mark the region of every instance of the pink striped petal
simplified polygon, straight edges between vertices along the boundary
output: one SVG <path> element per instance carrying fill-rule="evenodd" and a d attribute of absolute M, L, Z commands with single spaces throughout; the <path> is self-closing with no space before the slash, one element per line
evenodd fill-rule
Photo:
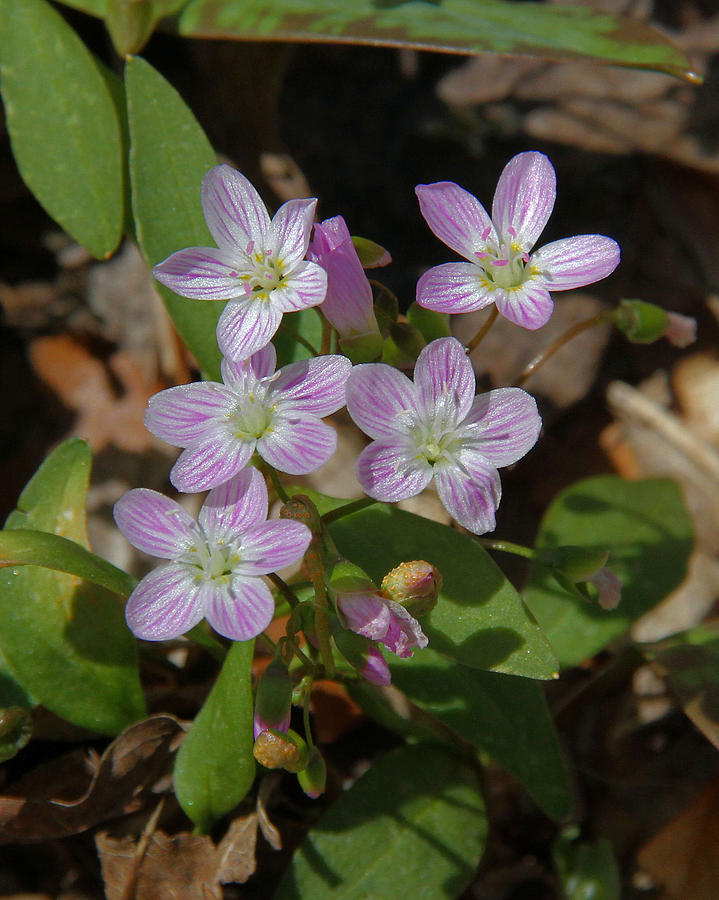
<path fill-rule="evenodd" d="M 554 306 L 553 300 L 543 283 L 538 280 L 529 280 L 520 287 L 505 291 L 497 292 L 495 302 L 499 313 L 515 324 L 529 330 L 536 330 L 546 324 L 552 314 Z"/>
<path fill-rule="evenodd" d="M 250 528 L 266 520 L 268 511 L 268 494 L 264 479 L 258 470 L 248 466 L 223 484 L 211 490 L 199 513 L 199 521 L 210 542 L 215 545 L 229 544 L 235 541 Z"/>
<path fill-rule="evenodd" d="M 226 418 L 234 408 L 235 402 L 231 392 L 223 385 L 212 382 L 199 382 L 167 389 L 151 397 L 144 418 L 145 427 L 156 436 L 175 446 L 184 447 L 204 439 L 216 426 L 217 421 Z"/>
<path fill-rule="evenodd" d="M 461 441 L 480 453 L 494 467 L 503 467 L 514 463 L 524 456 L 536 443 L 542 424 L 534 398 L 520 388 L 500 388 L 481 395 L 474 400 L 471 411 L 455 434 Z"/>
<path fill-rule="evenodd" d="M 364 449 L 358 458 L 357 467 L 358 478 L 363 489 L 370 497 L 385 502 L 397 502 L 419 494 L 431 482 L 434 470 L 424 458 L 417 458 L 417 452 L 407 439 L 403 440 L 401 435 L 395 434 L 392 440 L 374 442 Z"/>
<path fill-rule="evenodd" d="M 218 345 L 223 355 L 236 361 L 240 361 L 248 358 L 268 344 L 278 329 L 282 318 L 282 313 L 273 303 L 264 298 L 250 298 L 230 303 L 226 306 L 218 322 L 217 331 Z"/>
<path fill-rule="evenodd" d="M 174 639 L 184 634 L 200 622 L 204 615 L 202 584 L 197 582 L 197 570 L 193 567 L 178 563 L 169 563 L 154 570 L 143 578 L 129 597 L 125 610 L 126 620 L 131 631 L 140 639 L 155 641 Z"/>
<path fill-rule="evenodd" d="M 281 260 L 285 267 L 291 268 L 301 261 L 307 252 L 317 204 L 317 199 L 294 199 L 286 202 L 278 209 L 272 221 L 272 227 L 274 239 L 273 250 L 275 255 Z"/>
<path fill-rule="evenodd" d="M 293 475 L 301 475 L 316 471 L 334 455 L 337 447 L 337 435 L 334 429 L 312 416 L 306 415 L 302 418 L 285 418 L 280 416 L 273 424 L 257 441 L 257 450 L 263 459 L 279 471 Z"/>
<path fill-rule="evenodd" d="M 379 650 L 371 646 L 369 650 L 365 666 L 360 673 L 367 681 L 376 686 L 389 686 L 391 683 L 391 676 L 390 669 Z"/>
<path fill-rule="evenodd" d="M 255 250 L 262 251 L 268 249 L 268 235 L 270 228 L 270 220 L 265 205 L 254 187 L 244 175 L 228 165 L 220 165 L 211 169 L 206 175 L 202 184 L 202 205 L 208 228 L 219 247 L 234 251 L 238 248 L 245 256 L 248 244 L 253 243 Z"/>
<path fill-rule="evenodd" d="M 463 452 L 459 460 L 459 465 L 438 463 L 434 469 L 434 473 L 439 497 L 444 507 L 457 522 L 474 534 L 483 534 L 494 529 L 496 525 L 495 513 L 501 499 L 501 485 L 498 472 L 483 459 L 479 453 Z"/>
<path fill-rule="evenodd" d="M 220 586 L 210 584 L 205 609 L 206 618 L 216 632 L 232 640 L 244 641 L 250 640 L 265 630 L 272 620 L 275 608 L 272 594 L 268 587 L 260 579 L 236 576 L 231 579 L 230 585 Z"/>
<path fill-rule="evenodd" d="M 225 300 L 245 295 L 245 283 L 239 278 L 243 271 L 238 268 L 237 256 L 224 249 L 197 247 L 180 250 L 152 268 L 153 275 L 157 280 L 180 296 L 203 300 Z"/>
<path fill-rule="evenodd" d="M 430 269 L 421 276 L 417 283 L 416 296 L 418 305 L 435 311 L 452 314 L 478 311 L 491 304 L 495 300 L 496 291 L 478 266 L 468 263 L 448 263 Z"/>
<path fill-rule="evenodd" d="M 187 493 L 195 493 L 211 489 L 227 481 L 247 464 L 251 458 L 255 448 L 255 440 L 243 440 L 219 429 L 211 433 L 201 444 L 194 445 L 184 450 L 178 458 L 170 473 L 170 480 L 177 490 Z"/>
<path fill-rule="evenodd" d="M 493 223 L 481 203 L 470 193 L 452 182 L 440 182 L 427 185 L 418 185 L 415 189 L 419 201 L 421 213 L 434 234 L 448 246 L 467 259 L 474 261 L 474 253 L 484 247 L 487 241 L 496 241 L 496 233 Z"/>
<path fill-rule="evenodd" d="M 455 338 L 449 337 L 432 341 L 420 353 L 415 366 L 414 382 L 419 394 L 419 406 L 422 417 L 426 420 L 433 422 L 436 431 L 451 429 L 468 414 L 474 398 L 476 385 L 473 369 L 463 345 Z"/>
<path fill-rule="evenodd" d="M 241 561 L 232 574 L 244 576 L 264 575 L 294 564 L 301 559 L 308 547 L 312 537 L 310 530 L 303 523 L 281 519 L 261 523 L 253 527 L 244 535 L 241 545 Z"/>
<path fill-rule="evenodd" d="M 499 233 L 504 236 L 510 235 L 523 249 L 528 250 L 535 244 L 550 217 L 556 197 L 556 174 L 551 162 L 544 154 L 532 151 L 518 154 L 507 163 L 499 179 L 493 201 L 492 218 Z"/>
<path fill-rule="evenodd" d="M 178 503 L 155 491 L 146 489 L 133 489 L 125 494 L 114 506 L 113 514 L 119 529 L 132 545 L 143 552 L 156 557 L 173 559 L 179 556 L 201 539 L 195 521 Z"/>
<path fill-rule="evenodd" d="M 284 277 L 280 286 L 271 295 L 272 302 L 282 312 L 291 312 L 319 305 L 324 301 L 327 289 L 327 274 L 323 268 L 314 262 L 305 261 L 300 263 L 289 273 Z"/>
<path fill-rule="evenodd" d="M 290 409 L 294 412 L 309 412 L 320 417 L 328 416 L 345 405 L 345 385 L 353 365 L 346 357 L 339 355 L 327 355 L 290 364 L 281 369 L 271 388 L 273 403 L 277 403 L 279 412 Z"/>
<path fill-rule="evenodd" d="M 615 240 L 602 235 L 580 235 L 553 242 L 544 246 L 531 256 L 530 263 L 531 267 L 540 270 L 542 280 L 548 290 L 558 291 L 574 289 L 599 281 L 613 272 L 620 260 L 620 249 Z"/>
<path fill-rule="evenodd" d="M 385 364 L 362 364 L 353 367 L 346 383 L 346 397 L 347 407 L 351 417 L 361 430 L 374 439 L 390 437 L 403 430 L 407 430 L 417 419 L 417 391 L 409 378 L 392 367 Z"/>

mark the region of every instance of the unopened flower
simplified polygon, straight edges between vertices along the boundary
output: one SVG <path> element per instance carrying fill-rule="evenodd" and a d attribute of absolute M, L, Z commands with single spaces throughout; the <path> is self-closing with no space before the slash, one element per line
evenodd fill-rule
<path fill-rule="evenodd" d="M 205 618 L 218 633 L 233 640 L 250 640 L 270 625 L 274 612 L 273 594 L 260 576 L 297 562 L 310 544 L 311 532 L 300 523 L 283 520 L 267 521 L 268 495 L 263 478 L 256 469 L 247 468 L 228 482 L 210 492 L 200 511 L 198 523 L 176 502 L 153 490 L 133 489 L 123 496 L 114 507 L 115 519 L 124 536 L 138 549 L 153 556 L 171 560 L 144 576 L 131 595 L 126 606 L 126 617 L 129 627 L 137 637 L 147 640 L 168 640 L 184 634 Z"/>
<path fill-rule="evenodd" d="M 256 696 L 253 722 L 254 738 L 256 739 L 261 732 L 270 729 L 285 733 L 289 729 L 291 716 L 292 682 L 288 669 L 282 660 L 279 654 L 269 663 L 259 680 Z"/>
<path fill-rule="evenodd" d="M 179 295 L 202 300 L 229 300 L 217 324 L 217 341 L 223 355 L 238 360 L 247 358 L 267 344 L 278 329 L 283 314 L 319 305 L 325 297 L 327 277 L 320 265 L 304 259 L 308 248 L 316 205 L 316 199 L 290 200 L 281 206 L 272 220 L 255 188 L 242 174 L 227 165 L 219 165 L 209 171 L 202 182 L 202 205 L 206 221 L 218 248 L 196 247 L 178 251 L 153 268 L 155 278 Z"/>
<path fill-rule="evenodd" d="M 370 647 L 365 664 L 359 673 L 368 681 L 375 686 L 385 687 L 391 685 L 391 673 L 389 667 L 381 653 L 376 647 Z"/>
<path fill-rule="evenodd" d="M 334 454 L 337 443 L 336 431 L 320 420 L 345 404 L 345 383 L 351 368 L 351 362 L 344 356 L 330 355 L 292 363 L 275 372 L 276 355 L 271 343 L 245 361 L 233 362 L 226 358 L 221 363 L 223 383 L 199 382 L 167 389 L 151 397 L 144 423 L 152 433 L 171 444 L 185 448 L 171 471 L 170 480 L 182 492 L 198 492 L 220 485 L 246 466 L 256 450 L 263 459 L 278 470 L 295 475 L 314 472 Z"/>
<path fill-rule="evenodd" d="M 696 319 L 673 312 L 667 312 L 667 326 L 663 335 L 672 345 L 683 349 L 696 341 L 697 335 L 697 324 Z"/>
<path fill-rule="evenodd" d="M 676 347 L 685 348 L 696 340 L 697 324 L 695 319 L 678 313 L 670 312 L 655 304 L 639 299 L 622 299 L 611 315 L 611 320 L 627 339 L 634 343 L 645 344 L 653 343 L 663 337 Z"/>
<path fill-rule="evenodd" d="M 347 383 L 347 407 L 352 419 L 374 441 L 362 451 L 358 461 L 358 478 L 367 495 L 385 502 L 397 502 L 416 495 L 435 480 L 440 500 L 449 513 L 468 530 L 479 535 L 495 528 L 495 513 L 501 497 L 501 485 L 497 468 L 517 462 L 535 444 L 542 424 L 534 399 L 520 388 L 503 388 L 475 397 L 475 376 L 463 347 L 455 338 L 442 338 L 427 344 L 417 359 L 414 382 L 395 369 L 385 364 L 364 364 L 353 368 Z"/>
<path fill-rule="evenodd" d="M 588 581 L 596 587 L 598 592 L 597 601 L 601 608 L 610 611 L 616 609 L 621 599 L 622 582 L 618 575 L 613 571 L 605 567 L 601 567 L 598 571 L 588 578 Z"/>
<path fill-rule="evenodd" d="M 316 261 L 326 270 L 328 279 L 326 296 L 321 308 L 324 315 L 339 334 L 343 349 L 350 353 L 355 361 L 368 361 L 380 357 L 382 348 L 382 340 L 373 308 L 372 290 L 352 241 L 348 228 L 342 216 L 336 216 L 315 225 L 313 237 L 308 254 L 309 259 Z"/>
<path fill-rule="evenodd" d="M 431 611 L 437 604 L 442 584 L 442 575 L 435 566 L 423 560 L 412 560 L 401 563 L 385 575 L 381 584 L 381 592 L 385 597 L 398 603 L 415 616 L 423 615 Z"/>
<path fill-rule="evenodd" d="M 400 604 L 384 597 L 378 592 L 363 591 L 337 594 L 337 606 L 349 629 L 362 636 L 385 645 L 390 651 L 403 658 L 412 656 L 414 646 L 421 649 L 427 646 L 428 640 L 416 619 Z"/>
<path fill-rule="evenodd" d="M 501 173 L 494 196 L 491 218 L 476 198 L 453 182 L 440 182 L 416 187 L 422 214 L 433 233 L 469 262 L 449 263 L 432 268 L 421 277 L 417 286 L 417 302 L 422 306 L 444 313 L 465 313 L 480 310 L 494 303 L 501 314 L 514 323 L 530 330 L 538 329 L 548 321 L 554 307 L 549 291 L 564 291 L 591 284 L 609 275 L 618 265 L 621 250 L 615 241 L 602 235 L 580 235 L 552 242 L 531 253 L 551 214 L 556 196 L 556 178 L 554 168 L 546 156 L 537 152 L 524 152 L 512 158 Z"/>

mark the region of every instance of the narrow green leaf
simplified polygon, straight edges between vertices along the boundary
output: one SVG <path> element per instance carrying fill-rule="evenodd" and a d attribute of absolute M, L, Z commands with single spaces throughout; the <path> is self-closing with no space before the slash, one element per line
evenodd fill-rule
<path fill-rule="evenodd" d="M 443 584 L 437 607 L 420 622 L 433 649 L 464 665 L 532 678 L 549 679 L 557 672 L 557 662 L 542 632 L 527 613 L 517 593 L 486 552 L 472 539 L 446 526 L 388 506 L 367 508 L 333 523 L 330 529 L 340 553 L 363 569 L 379 584 L 384 575 L 401 562 L 422 559 L 436 566 L 442 575 Z"/>
<path fill-rule="evenodd" d="M 284 315 L 281 326 L 272 341 L 276 349 L 278 368 L 298 360 L 311 358 L 315 355 L 314 351 L 319 352 L 322 336 L 322 320 L 315 307 Z"/>
<path fill-rule="evenodd" d="M 190 819 L 203 831 L 208 831 L 217 820 L 232 810 L 244 797 L 252 784 L 255 774 L 255 762 L 253 756 L 253 702 L 250 671 L 253 655 L 254 641 L 234 643 L 228 652 L 217 680 L 192 726 L 177 755 L 174 774 L 176 795 L 181 806 Z"/>
<path fill-rule="evenodd" d="M 608 612 L 595 604 L 576 598 L 562 589 L 544 567 L 533 565 L 524 598 L 549 640 L 563 667 L 575 665 L 596 653 L 624 633 L 634 621 L 669 595 L 684 579 L 693 543 L 693 528 L 678 487 L 674 482 L 662 479 L 628 482 L 614 476 L 599 476 L 578 482 L 558 495 L 546 513 L 537 536 L 536 547 L 543 548 L 571 545 L 610 551 L 608 565 L 622 579 L 622 599 L 617 609 Z"/>
<path fill-rule="evenodd" d="M 117 0 L 59 0 L 64 5 L 70 7 L 100 18 L 104 18 L 107 11 L 108 3 L 113 2 L 117 2 Z"/>
<path fill-rule="evenodd" d="M 605 63 L 660 70 L 681 77 L 690 77 L 689 62 L 678 46 L 655 28 L 624 17 L 595 11 L 583 6 L 559 6 L 530 2 L 519 4 L 502 0 L 415 0 L 411 2 L 385 2 L 381 0 L 357 0 L 349 5 L 332 0 L 275 0 L 270 6 L 263 0 L 192 0 L 179 17 L 180 33 L 200 37 L 362 44 L 403 47 L 459 53 L 493 53 L 529 55 L 552 59 L 592 58 Z"/>
<path fill-rule="evenodd" d="M 471 879 L 483 851 L 487 833 L 487 820 L 476 772 L 452 752 L 438 746 L 424 745 L 394 750 L 380 759 L 320 818 L 294 856 L 273 900 L 360 900 L 408 896 L 416 900 L 458 897 Z"/>
<path fill-rule="evenodd" d="M 0 569 L 0 648 L 13 678 L 40 703 L 68 721 L 105 734 L 114 735 L 146 713 L 138 672 L 136 642 L 126 626 L 122 600 L 115 594 L 70 575 L 33 565 L 25 565 Z M 69 440 L 54 451 L 29 482 L 6 526 L 10 533 L 21 529 L 19 544 L 27 543 L 26 530 L 43 531 L 89 550 L 85 519 L 85 502 L 91 462 L 90 450 L 82 440 Z"/>
<path fill-rule="evenodd" d="M 109 256 L 119 243 L 123 224 L 123 169 L 121 131 L 113 101 L 98 64 L 74 32 L 45 0 L 2 0 L 0 7 L 0 80 L 13 152 L 23 179 L 50 215 L 73 237 L 99 258 Z"/>
<path fill-rule="evenodd" d="M 388 654 L 393 684 L 401 690 L 421 709 L 437 717 L 465 740 L 488 754 L 498 764 L 513 775 L 550 817 L 561 821 L 571 812 L 572 792 L 566 764 L 541 685 L 534 680 L 473 669 L 453 663 L 430 649 L 424 649 L 410 659 L 400 659 Z"/>
<path fill-rule="evenodd" d="M 155 265 L 175 251 L 194 246 L 215 246 L 205 222 L 200 201 L 201 184 L 205 173 L 217 163 L 216 156 L 200 125 L 177 92 L 149 63 L 138 57 L 127 60 L 125 76 L 130 132 L 130 172 L 135 223 L 138 241 L 148 264 Z M 180 297 L 162 285 L 156 285 L 179 333 L 205 373 L 214 380 L 220 380 L 220 355 L 214 331 L 225 302 L 196 300 Z"/>

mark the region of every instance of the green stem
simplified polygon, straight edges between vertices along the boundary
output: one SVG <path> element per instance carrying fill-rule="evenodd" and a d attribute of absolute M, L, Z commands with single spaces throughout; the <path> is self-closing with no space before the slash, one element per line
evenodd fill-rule
<path fill-rule="evenodd" d="M 335 521 L 378 502 L 370 497 L 363 497 L 348 503 L 326 513 L 321 517 L 324 525 L 328 525 Z"/>
<path fill-rule="evenodd" d="M 474 538 L 476 542 L 489 549 L 508 553 L 531 559 L 536 559 L 538 555 L 537 551 L 533 548 L 528 547 L 510 542 L 489 538 L 475 537 Z"/>
<path fill-rule="evenodd" d="M 310 749 L 314 749 L 314 745 L 310 723 L 310 707 L 311 687 L 312 684 L 310 680 L 309 686 L 305 691 L 303 701 L 303 723 L 305 735 L 305 739 Z"/>
<path fill-rule="evenodd" d="M 288 584 L 279 576 L 275 573 L 269 573 L 267 576 L 277 588 L 293 609 L 300 603 L 300 600 Z"/>
<path fill-rule="evenodd" d="M 491 328 L 498 317 L 499 312 L 495 304 L 486 320 L 469 343 L 467 346 L 467 353 L 470 354 L 479 345 Z"/>
<path fill-rule="evenodd" d="M 277 646 L 273 640 L 263 633 L 258 634 L 258 638 L 272 653 L 274 655 Z"/>
<path fill-rule="evenodd" d="M 598 325 L 613 321 L 614 311 L 601 313 L 576 323 L 560 335 L 530 361 L 515 382 L 516 387 L 522 387 L 530 377 L 559 350 L 567 343 L 580 334 Z"/>
<path fill-rule="evenodd" d="M 276 470 L 272 466 L 268 466 L 267 468 L 274 487 L 280 500 L 285 503 L 290 499 L 283 486 Z"/>
<path fill-rule="evenodd" d="M 332 327 L 326 317 L 322 316 L 322 327 L 320 353 L 322 355 L 326 355 L 330 353 L 332 332 Z"/>

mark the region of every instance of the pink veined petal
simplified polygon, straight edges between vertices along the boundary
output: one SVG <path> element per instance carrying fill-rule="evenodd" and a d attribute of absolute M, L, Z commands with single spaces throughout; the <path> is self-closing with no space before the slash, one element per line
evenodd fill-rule
<path fill-rule="evenodd" d="M 206 618 L 215 631 L 232 640 L 244 641 L 252 639 L 265 630 L 273 618 L 275 607 L 271 591 L 259 578 L 253 578 L 234 576 L 224 585 L 209 583 L 206 604 Z"/>
<path fill-rule="evenodd" d="M 373 647 L 369 650 L 366 663 L 360 674 L 369 682 L 377 686 L 389 686 L 391 683 L 391 676 L 390 669 L 379 650 Z"/>
<path fill-rule="evenodd" d="M 290 312 L 308 308 L 321 304 L 325 299 L 327 288 L 327 274 L 323 268 L 314 262 L 305 261 L 300 263 L 283 278 L 280 286 L 272 292 L 271 297 L 272 302 L 282 312 Z"/>
<path fill-rule="evenodd" d="M 221 315 L 217 327 L 217 339 L 220 350 L 224 355 L 237 362 L 248 358 L 268 344 L 278 329 L 282 318 L 282 313 L 269 299 L 260 297 L 228 303 Z"/>
<path fill-rule="evenodd" d="M 160 392 L 151 397 L 144 418 L 145 427 L 156 436 L 177 447 L 184 447 L 204 439 L 216 426 L 216 422 L 225 418 L 230 414 L 234 406 L 234 400 L 231 392 L 223 385 L 212 382 L 199 382 L 171 388 Z"/>
<path fill-rule="evenodd" d="M 281 369 L 270 390 L 271 403 L 276 403 L 279 412 L 308 412 L 321 417 L 332 414 L 345 405 L 345 384 L 352 368 L 351 361 L 341 355 L 328 355 L 289 364 Z"/>
<path fill-rule="evenodd" d="M 439 312 L 453 314 L 472 312 L 483 309 L 494 302 L 497 292 L 478 266 L 470 263 L 449 263 L 431 268 L 422 275 L 418 281 L 416 291 L 417 305 Z"/>
<path fill-rule="evenodd" d="M 390 613 L 390 625 L 382 642 L 389 649 L 398 656 L 402 658 L 407 658 L 413 655 L 412 648 L 416 647 L 421 649 L 427 646 L 428 639 L 422 630 L 418 622 L 402 605 L 390 600 L 386 600 Z"/>
<path fill-rule="evenodd" d="M 513 239 L 525 250 L 529 250 L 536 242 L 550 217 L 556 197 L 556 176 L 554 168 L 548 158 L 542 153 L 533 151 L 518 154 L 508 162 L 499 178 L 493 201 L 492 218 L 499 233 L 503 236 L 517 235 Z"/>
<path fill-rule="evenodd" d="M 458 463 L 438 464 L 433 468 L 439 497 L 444 507 L 457 522 L 475 534 L 483 534 L 494 529 L 496 525 L 495 513 L 501 499 L 501 484 L 497 470 L 486 462 L 478 453 L 462 452 Z"/>
<path fill-rule="evenodd" d="M 243 537 L 240 554 L 241 562 L 235 566 L 232 573 L 241 576 L 255 576 L 267 574 L 298 562 L 307 550 L 312 536 L 308 527 L 299 522 L 280 519 L 261 523 L 248 530 Z"/>
<path fill-rule="evenodd" d="M 279 471 L 293 475 L 301 475 L 316 471 L 334 455 L 337 447 L 337 435 L 334 429 L 315 417 L 305 413 L 300 417 L 286 418 L 280 415 L 257 441 L 257 451 L 263 459 Z"/>
<path fill-rule="evenodd" d="M 427 185 L 416 185 L 415 192 L 419 200 L 421 213 L 434 234 L 448 246 L 467 259 L 474 262 L 474 252 L 482 249 L 488 241 L 496 242 L 496 233 L 493 223 L 481 203 L 470 193 L 453 182 L 444 181 Z"/>
<path fill-rule="evenodd" d="M 155 557 L 174 559 L 202 538 L 193 518 L 175 501 L 153 490 L 138 488 L 128 492 L 114 505 L 113 514 L 119 529 L 130 543 L 139 550 Z"/>
<path fill-rule="evenodd" d="M 245 283 L 239 277 L 243 271 L 237 257 L 225 249 L 197 247 L 180 250 L 153 267 L 152 273 L 156 280 L 181 296 L 203 300 L 225 300 L 245 295 Z"/>
<path fill-rule="evenodd" d="M 534 398 L 520 388 L 499 388 L 476 397 L 469 414 L 456 431 L 456 435 L 462 443 L 479 452 L 493 466 L 498 468 L 512 464 L 524 456 L 536 444 L 542 424 Z"/>
<path fill-rule="evenodd" d="M 324 266 L 327 257 L 339 248 L 352 240 L 347 224 L 341 214 L 324 220 L 320 223 L 315 223 L 312 239 L 308 253 L 308 258 L 318 262 Z"/>
<path fill-rule="evenodd" d="M 137 638 L 156 641 L 174 639 L 187 632 L 201 621 L 204 615 L 204 610 L 201 593 L 201 584 L 193 567 L 179 563 L 169 563 L 159 567 L 143 577 L 129 598 L 125 610 L 126 619 L 130 629 Z"/>
<path fill-rule="evenodd" d="M 346 243 L 336 249 L 321 261 L 328 274 L 328 285 L 326 297 L 322 305 L 322 311 L 330 323 L 345 337 L 355 333 L 379 332 L 373 308 L 372 289 L 350 238 Z"/>
<path fill-rule="evenodd" d="M 346 401 L 349 414 L 360 429 L 373 439 L 388 438 L 407 429 L 418 420 L 416 388 L 408 378 L 390 365 L 370 363 L 353 366 L 346 383 Z"/>
<path fill-rule="evenodd" d="M 236 541 L 249 529 L 266 520 L 268 511 L 268 492 L 263 478 L 258 470 L 248 466 L 223 484 L 211 490 L 200 511 L 198 519 L 210 542 L 215 545 L 230 544 Z"/>
<path fill-rule="evenodd" d="M 294 199 L 286 202 L 278 209 L 272 221 L 273 241 L 273 251 L 286 267 L 292 268 L 301 261 L 307 252 L 317 204 L 317 199 Z"/>
<path fill-rule="evenodd" d="M 338 595 L 337 604 L 346 621 L 347 627 L 356 633 L 371 640 L 383 640 L 389 628 L 391 616 L 388 604 L 378 593 L 369 592 L 352 592 Z"/>
<path fill-rule="evenodd" d="M 203 210 L 208 227 L 218 246 L 230 250 L 239 249 L 243 256 L 247 256 L 247 247 L 252 243 L 257 251 L 269 249 L 268 243 L 270 219 L 265 206 L 256 190 L 246 177 L 232 167 L 223 164 L 214 167 L 204 176 L 201 193 Z"/>
<path fill-rule="evenodd" d="M 495 302 L 499 313 L 515 324 L 529 330 L 537 330 L 547 323 L 552 314 L 554 306 L 553 300 L 543 282 L 536 280 L 527 280 L 521 287 L 515 288 L 498 293 Z"/>
<path fill-rule="evenodd" d="M 414 383 L 419 395 L 419 405 L 423 419 L 434 423 L 437 430 L 445 431 L 453 428 L 469 413 L 475 394 L 476 384 L 472 365 L 462 344 L 454 337 L 436 339 L 422 349 L 417 359 L 414 374 Z"/>
<path fill-rule="evenodd" d="M 230 479 L 248 463 L 254 451 L 256 442 L 252 440 L 241 440 L 218 428 L 201 443 L 185 449 L 178 458 L 170 473 L 170 480 L 177 490 L 187 493 L 195 493 L 217 487 Z"/>
<path fill-rule="evenodd" d="M 385 502 L 398 502 L 418 494 L 431 482 L 434 470 L 424 458 L 417 458 L 417 453 L 413 446 L 399 435 L 394 435 L 393 439 L 373 442 L 361 452 L 357 464 L 358 478 L 363 489 L 370 497 Z"/>
<path fill-rule="evenodd" d="M 529 266 L 541 272 L 541 280 L 549 291 L 562 291 L 581 287 L 603 279 L 613 272 L 619 263 L 621 255 L 619 245 L 611 238 L 601 235 L 581 235 L 559 240 L 543 246 L 531 256 Z"/>
<path fill-rule="evenodd" d="M 289 712 L 282 718 L 276 722 L 266 722 L 260 718 L 256 709 L 253 718 L 253 735 L 255 740 L 264 731 L 271 729 L 285 733 L 289 730 L 291 719 L 291 712 Z"/>

